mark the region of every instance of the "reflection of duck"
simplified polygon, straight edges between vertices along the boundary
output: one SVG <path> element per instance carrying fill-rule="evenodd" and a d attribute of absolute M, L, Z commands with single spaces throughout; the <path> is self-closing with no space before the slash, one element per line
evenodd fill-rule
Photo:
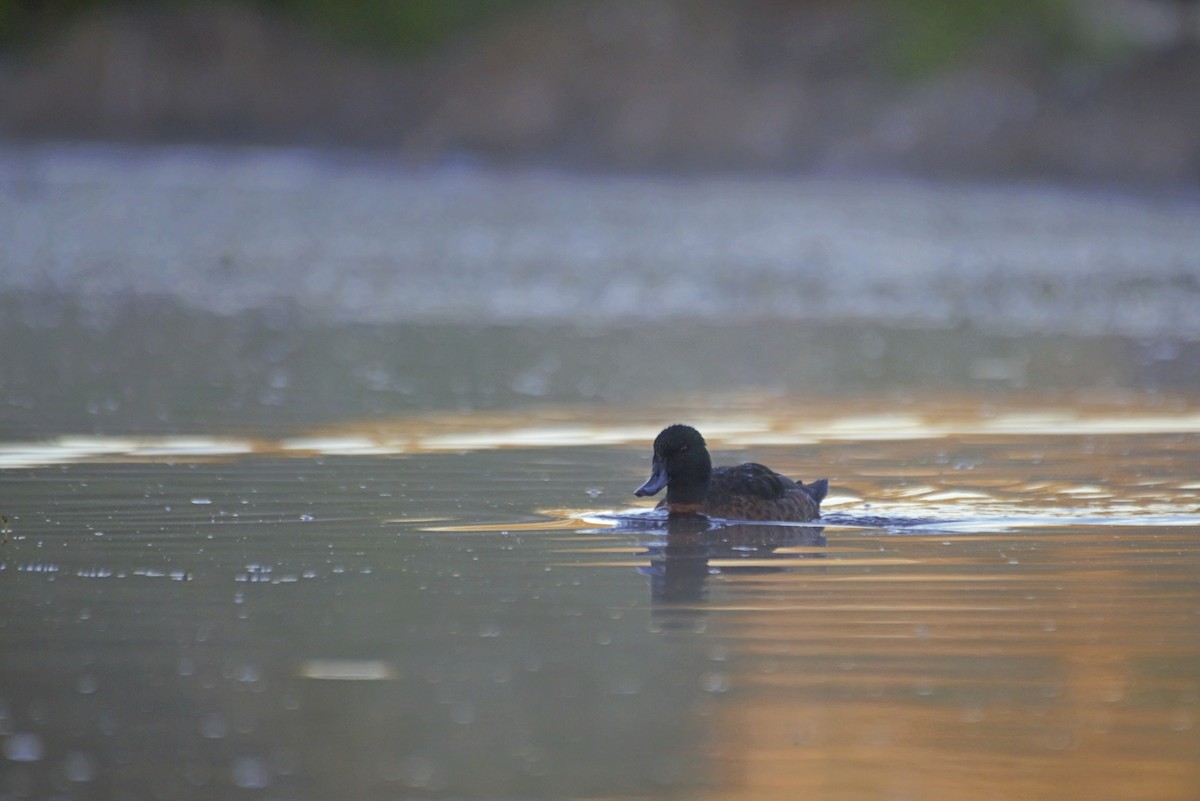
<path fill-rule="evenodd" d="M 709 560 L 724 560 L 753 559 L 756 563 L 749 565 L 724 564 L 719 570 L 723 574 L 771 572 L 785 570 L 787 558 L 821 558 L 821 553 L 775 554 L 776 549 L 787 546 L 805 546 L 822 547 L 827 543 L 821 526 L 792 526 L 749 523 L 725 525 L 716 524 L 702 515 L 670 515 L 667 520 L 667 536 L 665 544 L 650 547 L 647 552 L 651 559 L 650 565 L 639 570 L 651 577 L 651 598 L 657 602 L 691 602 L 704 600 L 706 578 L 714 572 Z M 762 565 L 765 558 L 781 560 L 778 567 Z"/>
<path fill-rule="evenodd" d="M 652 475 L 635 493 L 639 497 L 655 494 L 666 486 L 666 498 L 658 504 L 658 508 L 666 508 L 672 515 L 700 513 L 716 517 L 740 520 L 808 521 L 820 517 L 819 507 L 829 488 L 825 478 L 806 485 L 779 474 L 760 464 L 747 463 L 734 467 L 713 468 L 705 441 L 697 430 L 689 426 L 676 424 L 665 428 L 654 441 Z"/>

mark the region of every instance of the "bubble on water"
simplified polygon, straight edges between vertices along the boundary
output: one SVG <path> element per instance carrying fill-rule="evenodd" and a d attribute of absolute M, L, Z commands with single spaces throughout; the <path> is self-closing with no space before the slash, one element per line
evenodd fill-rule
<path fill-rule="evenodd" d="M 250 663 L 243 663 L 238 668 L 236 675 L 236 680 L 241 683 L 258 683 L 261 679 L 261 673 L 257 665 Z"/>
<path fill-rule="evenodd" d="M 400 765 L 400 774 L 402 779 L 408 786 L 416 788 L 423 788 L 431 786 L 434 782 L 438 766 L 434 760 L 426 756 L 418 754 L 414 754 L 405 758 Z"/>
<path fill-rule="evenodd" d="M 624 674 L 615 678 L 611 684 L 611 693 L 617 695 L 635 695 L 641 692 L 643 686 L 643 682 L 639 676 L 632 674 Z"/>
<path fill-rule="evenodd" d="M 603 494 L 603 490 L 597 487 L 590 487 L 585 491 L 589 497 L 593 499 L 597 498 Z"/>
<path fill-rule="evenodd" d="M 298 772 L 301 766 L 301 755 L 296 750 L 289 748 L 278 748 L 272 752 L 269 762 L 270 770 L 274 775 L 291 776 Z"/>
<path fill-rule="evenodd" d="M 725 673 L 714 671 L 704 673 L 701 677 L 700 684 L 704 691 L 712 693 L 722 693 L 728 690 L 730 685 L 728 676 Z"/>
<path fill-rule="evenodd" d="M 480 625 L 479 632 L 479 636 L 482 638 L 496 638 L 501 636 L 502 630 L 498 623 L 491 622 L 487 622 Z"/>
<path fill-rule="evenodd" d="M 42 740 L 38 735 L 30 733 L 14 733 L 5 738 L 3 745 L 3 754 L 8 760 L 16 762 L 33 762 L 40 761 L 44 754 L 44 746 Z"/>
<path fill-rule="evenodd" d="M 202 736 L 207 739 L 223 739 L 228 733 L 229 728 L 225 716 L 218 712 L 206 713 L 201 717 L 200 726 L 200 731 Z"/>
<path fill-rule="evenodd" d="M 1047 750 L 1058 751 L 1063 751 L 1073 746 L 1075 742 L 1075 738 L 1071 731 L 1064 729 L 1059 730 L 1052 730 L 1044 732 L 1037 738 L 1040 745 Z"/>
<path fill-rule="evenodd" d="M 473 704 L 468 701 L 461 701 L 451 706 L 450 715 L 451 719 L 456 723 L 460 725 L 468 725 L 475 721 L 475 709 Z"/>
<path fill-rule="evenodd" d="M 77 692 L 86 695 L 94 693 L 98 688 L 98 681 L 94 675 L 86 674 L 79 678 L 76 684 Z"/>
<path fill-rule="evenodd" d="M 295 711 L 301 708 L 301 698 L 299 694 L 293 690 L 286 690 L 281 697 L 281 706 L 288 711 Z"/>
<path fill-rule="evenodd" d="M 87 782 L 94 779 L 96 772 L 96 760 L 88 754 L 80 751 L 72 751 L 67 756 L 64 763 L 64 771 L 69 781 L 74 782 Z"/>
<path fill-rule="evenodd" d="M 311 522 L 315 519 L 313 515 L 307 514 L 301 514 L 298 519 L 302 522 Z"/>
<path fill-rule="evenodd" d="M 231 768 L 231 778 L 236 786 L 246 789 L 261 789 L 269 786 L 271 782 L 271 775 L 266 761 L 261 758 L 245 756 L 235 759 Z"/>
<path fill-rule="evenodd" d="M 197 497 L 190 500 L 191 504 L 196 505 L 208 505 L 212 504 L 212 500 L 208 498 L 201 497 Z"/>

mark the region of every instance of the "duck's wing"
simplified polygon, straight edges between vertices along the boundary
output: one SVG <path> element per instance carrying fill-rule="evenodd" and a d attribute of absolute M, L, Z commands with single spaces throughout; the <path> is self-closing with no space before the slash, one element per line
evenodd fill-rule
<path fill-rule="evenodd" d="M 805 484 L 778 473 L 759 463 L 745 463 L 734 467 L 722 467 L 714 469 L 711 480 L 709 494 L 711 498 L 715 492 L 719 496 L 741 495 L 769 500 L 776 500 L 784 497 L 794 491 L 802 492 L 816 504 L 820 504 L 828 493 L 828 479 L 821 479 Z"/>
<path fill-rule="evenodd" d="M 824 498 L 824 486 L 818 482 L 805 486 L 758 463 L 746 463 L 732 467 L 717 468 L 712 473 L 705 503 L 705 512 L 716 517 L 744 520 L 773 520 L 806 521 L 818 518 L 820 498 Z"/>
<path fill-rule="evenodd" d="M 710 479 L 709 496 L 717 495 L 740 495 L 771 500 L 779 499 L 789 490 L 797 486 L 794 481 L 758 463 L 746 463 L 739 465 L 714 469 Z"/>

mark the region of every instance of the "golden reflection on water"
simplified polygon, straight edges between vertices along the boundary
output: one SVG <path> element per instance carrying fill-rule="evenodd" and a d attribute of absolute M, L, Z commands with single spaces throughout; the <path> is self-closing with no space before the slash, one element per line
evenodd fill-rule
<path fill-rule="evenodd" d="M 1035 538 L 987 535 L 969 537 L 831 538 L 826 559 L 790 565 L 804 569 L 729 577 L 702 607 L 709 619 L 705 632 L 739 657 L 723 664 L 728 690 L 708 724 L 714 784 L 706 799 L 808 798 L 1035 799 L 1194 799 L 1200 782 L 1200 593 L 1197 587 L 1200 550 L 1194 527 L 1151 536 L 1138 529 L 1039 533 Z M 874 560 L 868 555 L 873 542 L 887 551 Z M 842 556 L 847 548 L 863 548 L 859 556 Z"/>
<path fill-rule="evenodd" d="M 530 425 L 528 411 L 420 415 L 396 420 L 371 420 L 320 429 L 275 439 L 223 435 L 151 436 L 63 436 L 47 440 L 0 443 L 0 468 L 100 461 L 226 460 L 246 455 L 296 456 L 373 456 L 527 448 L 578 447 L 588 445 L 648 445 L 666 422 L 685 420 L 702 431 L 712 448 L 797 446 L 845 442 L 885 444 L 890 441 L 934 440 L 961 437 L 1019 437 L 1155 434 L 1192 434 L 1200 432 L 1200 413 L 1188 399 L 1157 396 L 1123 396 L 1114 401 L 1013 396 L 989 399 L 936 397 L 902 401 L 911 411 L 895 412 L 896 399 L 859 399 L 789 398 L 742 394 L 701 398 L 691 407 L 668 403 L 618 410 L 607 407 L 539 407 L 537 425 Z M 906 464 L 907 476 L 920 475 L 921 466 Z"/>

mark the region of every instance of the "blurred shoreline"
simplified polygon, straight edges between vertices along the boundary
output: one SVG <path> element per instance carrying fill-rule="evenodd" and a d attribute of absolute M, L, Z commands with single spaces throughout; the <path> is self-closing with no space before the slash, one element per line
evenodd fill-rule
<path fill-rule="evenodd" d="M 722 0 L 650 0 L 640 3 L 540 3 L 491 20 L 419 58 L 405 61 L 335 45 L 293 23 L 246 8 L 222 5 L 105 9 L 81 17 L 34 49 L 8 51 L 0 62 L 0 141 L 76 141 L 375 149 L 417 165 L 475 164 L 601 171 L 692 173 L 777 173 L 832 176 L 891 175 L 979 180 L 1033 179 L 1141 186 L 1195 187 L 1200 176 L 1200 42 L 1188 35 L 1077 58 L 1049 52 L 1045 43 L 1018 32 L 992 36 L 950 64 L 917 76 L 901 76 L 889 61 L 895 8 L 880 2 L 733 3 Z M 1170 3 L 1126 0 L 1126 4 L 1163 12 Z"/>

